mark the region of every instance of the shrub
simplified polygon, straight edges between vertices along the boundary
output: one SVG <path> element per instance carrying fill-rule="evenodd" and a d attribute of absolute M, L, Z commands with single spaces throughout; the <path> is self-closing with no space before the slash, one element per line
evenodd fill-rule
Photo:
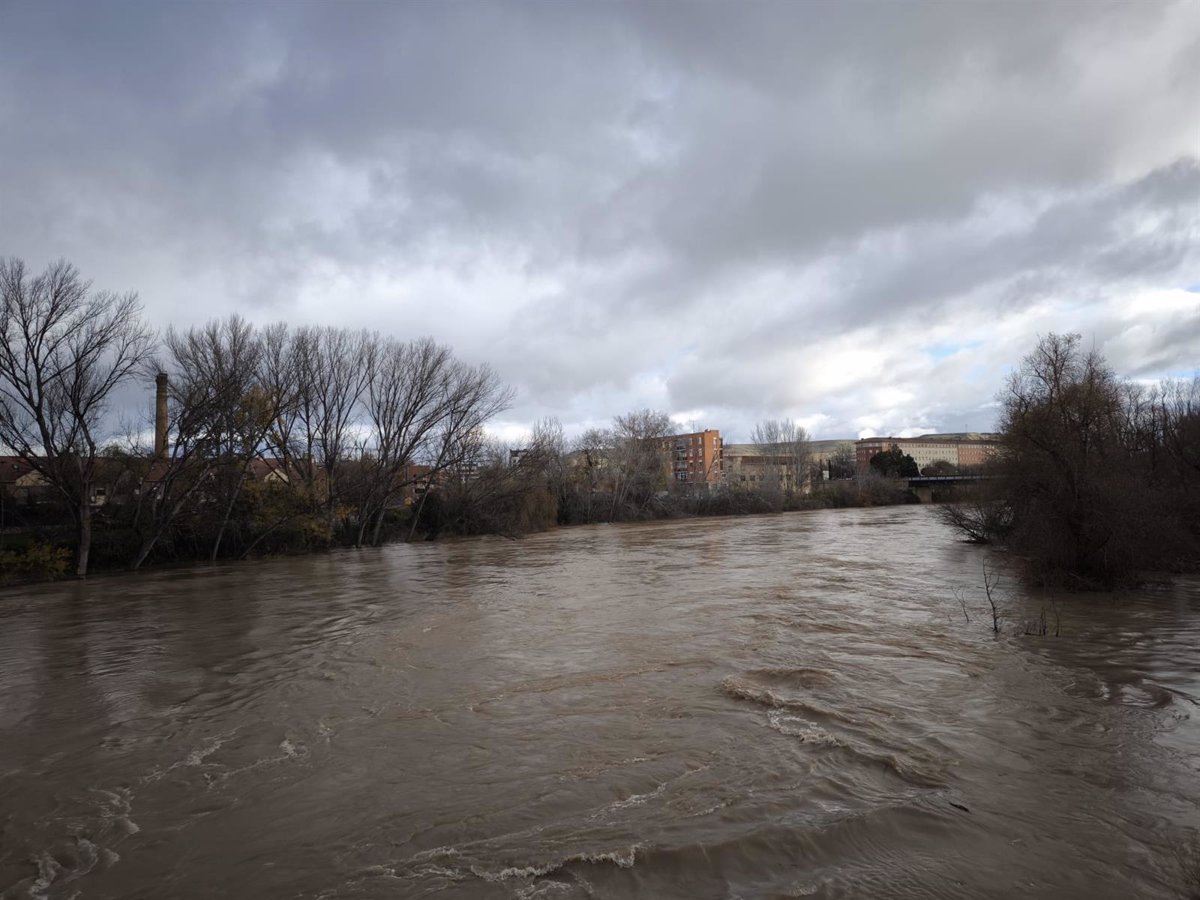
<path fill-rule="evenodd" d="M 23 548 L 7 550 L 0 550 L 0 581 L 7 583 L 22 581 L 48 580 L 62 577 L 70 570 L 71 554 L 67 548 L 42 542 L 34 542 Z"/>

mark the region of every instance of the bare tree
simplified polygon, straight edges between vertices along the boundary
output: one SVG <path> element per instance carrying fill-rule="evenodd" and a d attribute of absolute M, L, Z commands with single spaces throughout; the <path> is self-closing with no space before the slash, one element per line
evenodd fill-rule
<path fill-rule="evenodd" d="M 958 531 L 966 542 L 981 544 L 1002 543 L 1012 529 L 1012 510 L 1010 505 L 998 495 L 994 482 L 985 482 L 962 489 L 962 495 L 954 502 L 940 505 L 937 510 L 938 517 L 945 523 Z"/>
<path fill-rule="evenodd" d="M 529 439 L 516 463 L 525 475 L 543 478 L 555 498 L 556 511 L 560 513 L 568 509 L 573 498 L 573 492 L 567 464 L 566 444 L 562 424 L 557 418 L 547 417 L 535 423 Z"/>
<path fill-rule="evenodd" d="M 359 437 L 354 427 L 360 401 L 367 389 L 378 346 L 378 338 L 365 332 L 326 327 L 301 329 L 297 335 L 297 358 L 300 376 L 297 403 L 297 440 L 301 463 L 298 470 L 314 496 L 319 495 L 329 520 L 333 518 L 338 495 L 339 466 L 350 456 Z"/>
<path fill-rule="evenodd" d="M 1159 448 L 1171 470 L 1168 474 L 1193 498 L 1200 489 L 1200 374 L 1188 380 L 1169 379 L 1160 384 L 1150 399 L 1148 412 L 1149 428 L 1154 436 L 1154 444 Z"/>
<path fill-rule="evenodd" d="M 221 400 L 213 397 L 205 380 L 198 378 L 189 379 L 187 370 L 176 365 L 173 380 L 169 381 L 170 401 L 168 408 L 166 456 L 162 457 L 157 446 L 144 447 L 136 440 L 132 442 L 130 457 L 138 461 L 139 484 L 135 499 L 132 525 L 140 544 L 130 565 L 133 570 L 140 568 L 157 544 L 187 510 L 197 494 L 207 483 L 219 457 L 210 425 L 216 414 L 212 407 Z"/>
<path fill-rule="evenodd" d="M 791 419 L 774 420 L 768 419 L 756 425 L 750 437 L 759 450 L 762 461 L 761 468 L 767 490 L 787 495 L 802 493 L 808 477 L 812 455 L 809 434 Z"/>
<path fill-rule="evenodd" d="M 91 292 L 91 287 L 66 260 L 52 264 L 41 274 L 31 278 L 22 261 L 12 258 L 0 263 L 0 420 L 0 440 L 36 469 L 58 492 L 72 512 L 77 532 L 75 568 L 78 577 L 87 574 L 92 534 L 93 487 L 106 410 L 114 391 L 150 359 L 155 336 L 141 319 L 141 306 L 135 293 Z"/>
<path fill-rule="evenodd" d="M 443 385 L 445 396 L 445 414 L 428 435 L 428 445 L 433 450 L 429 457 L 430 471 L 424 477 L 430 481 L 444 480 L 448 473 L 455 473 L 460 483 L 469 479 L 477 468 L 486 451 L 486 437 L 483 430 L 485 423 L 512 404 L 513 392 L 501 384 L 495 372 L 488 365 L 470 366 L 456 362 L 449 370 Z M 413 520 L 414 530 L 425 501 L 424 493 Z M 380 516 L 375 528 L 375 541 L 378 542 Z"/>
<path fill-rule="evenodd" d="M 271 402 L 259 384 L 263 347 L 252 325 L 236 314 L 224 320 L 212 320 L 202 327 L 190 329 L 184 333 L 168 330 L 166 344 L 175 364 L 175 379 L 187 386 L 189 399 L 207 396 L 201 407 L 208 412 L 205 445 L 215 464 L 208 490 L 219 514 L 209 558 L 216 559 L 249 470 L 274 419 L 270 408 Z"/>
<path fill-rule="evenodd" d="M 264 437 L 264 450 L 283 462 L 286 473 L 292 473 L 291 451 L 295 435 L 301 392 L 302 365 L 298 344 L 286 323 L 278 322 L 260 330 L 261 355 L 258 377 L 260 389 L 271 401 L 268 408 L 272 421 Z"/>
<path fill-rule="evenodd" d="M 840 447 L 829 456 L 827 463 L 827 468 L 830 480 L 846 480 L 854 478 L 857 473 L 857 464 L 854 451 L 849 447 Z"/>
<path fill-rule="evenodd" d="M 365 400 L 366 413 L 371 433 L 361 467 L 365 483 L 360 487 L 356 545 L 361 546 L 366 528 L 373 522 L 373 542 L 377 542 L 388 505 L 414 478 L 412 465 L 417 454 L 425 448 L 433 432 L 452 412 L 453 398 L 449 390 L 454 362 L 449 349 L 427 339 L 413 342 L 383 341 L 373 358 Z"/>
<path fill-rule="evenodd" d="M 1004 496 L 1013 510 L 1013 541 L 1044 569 L 1102 583 L 1126 575 L 1133 567 L 1148 534 L 1155 530 L 1155 512 L 1147 504 L 1146 484 L 1140 484 L 1143 454 L 1122 445 L 1126 422 L 1121 385 L 1096 351 L 1083 352 L 1077 335 L 1045 335 L 1009 380 L 1003 399 L 1002 427 L 1005 449 L 999 465 Z"/>
<path fill-rule="evenodd" d="M 565 472 L 568 486 L 561 509 L 567 521 L 594 522 L 600 511 L 600 498 L 613 489 L 615 437 L 610 429 L 590 428 L 572 442 L 570 452 L 566 456 Z"/>
<path fill-rule="evenodd" d="M 996 595 L 1001 579 L 1000 574 L 989 570 L 984 562 L 983 571 L 984 587 L 992 618 L 994 635 L 999 633 L 999 626 L 1005 615 L 999 607 Z"/>
<path fill-rule="evenodd" d="M 671 421 L 665 413 L 644 409 L 614 418 L 612 456 L 614 485 L 611 518 L 615 520 L 621 514 L 637 516 L 642 514 L 658 492 L 665 489 L 668 483 L 668 453 L 663 447 L 663 441 L 671 432 Z"/>

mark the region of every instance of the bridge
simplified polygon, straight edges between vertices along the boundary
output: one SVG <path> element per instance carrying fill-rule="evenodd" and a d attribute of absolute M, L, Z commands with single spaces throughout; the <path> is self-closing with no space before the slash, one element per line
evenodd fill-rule
<path fill-rule="evenodd" d="M 934 492 L 951 493 L 957 485 L 973 483 L 988 480 L 995 477 L 991 475 L 967 474 L 942 476 L 917 476 L 906 479 L 910 490 L 919 498 L 921 503 L 934 503 Z"/>

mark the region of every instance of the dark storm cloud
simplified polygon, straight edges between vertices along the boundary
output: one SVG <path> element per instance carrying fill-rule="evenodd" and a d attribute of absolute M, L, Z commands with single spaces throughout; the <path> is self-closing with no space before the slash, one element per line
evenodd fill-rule
<path fill-rule="evenodd" d="M 1185 4 L 711 3 L 194 4 L 0 3 L 0 249 L 38 264 L 66 254 L 105 287 L 140 289 L 155 322 L 191 322 L 239 308 L 257 317 L 337 321 L 451 341 L 468 357 L 491 359 L 521 392 L 513 422 L 558 412 L 576 425 L 647 403 L 700 414 L 733 433 L 761 413 L 808 417 L 827 433 L 923 424 L 973 408 L 985 428 L 994 384 L 975 383 L 1013 364 L 1040 329 L 1065 326 L 1106 335 L 1132 371 L 1179 370 L 1190 351 L 1152 310 L 1143 323 L 1113 317 L 1115 298 L 1200 282 L 1196 253 L 1200 140 L 1193 109 L 1200 83 L 1197 7 Z M 930 357 L 921 349 L 951 320 L 980 342 L 971 363 Z M 872 352 L 896 388 L 885 396 L 869 388 Z"/>

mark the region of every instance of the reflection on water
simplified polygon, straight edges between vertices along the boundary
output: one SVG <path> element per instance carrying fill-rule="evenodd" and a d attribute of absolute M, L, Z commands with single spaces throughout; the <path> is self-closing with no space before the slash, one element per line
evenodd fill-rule
<path fill-rule="evenodd" d="M 868 897 L 1180 897 L 1174 852 L 1199 825 L 1200 581 L 1123 598 L 1026 596 L 1010 577 L 1000 591 L 1010 624 L 993 638 L 981 588 L 986 551 L 957 543 L 925 508 L 901 508 L 573 529 L 515 541 L 466 541 L 69 583 L 0 596 L 0 897 L 24 897 Z M 1059 610 L 1063 637 L 1019 636 L 1017 622 Z"/>

